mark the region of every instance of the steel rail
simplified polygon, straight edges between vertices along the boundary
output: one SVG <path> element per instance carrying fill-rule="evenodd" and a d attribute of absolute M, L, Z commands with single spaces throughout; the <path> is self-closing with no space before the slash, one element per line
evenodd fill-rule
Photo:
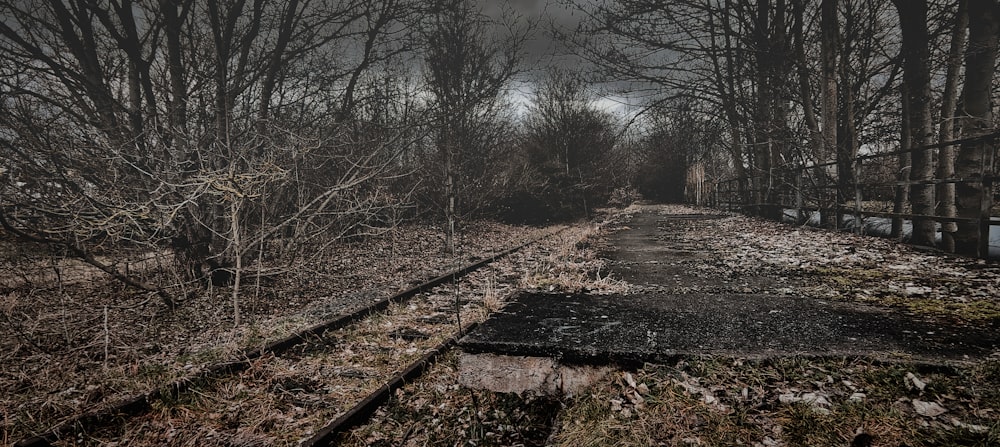
<path fill-rule="evenodd" d="M 354 428 L 366 424 L 379 408 L 390 400 L 395 391 L 423 375 L 438 358 L 452 349 L 463 334 L 475 328 L 477 323 L 469 324 L 459 332 L 425 354 L 402 371 L 392 376 L 389 380 L 350 409 L 326 426 L 317 431 L 313 436 L 299 444 L 300 447 L 324 447 L 333 445 L 340 435 Z"/>

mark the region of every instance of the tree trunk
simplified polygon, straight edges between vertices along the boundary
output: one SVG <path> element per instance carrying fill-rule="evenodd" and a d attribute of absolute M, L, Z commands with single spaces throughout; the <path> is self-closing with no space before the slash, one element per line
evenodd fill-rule
<path fill-rule="evenodd" d="M 994 124 L 991 107 L 991 90 L 998 47 L 997 41 L 1000 28 L 1000 2 L 993 0 L 969 0 L 968 8 L 969 18 L 969 41 L 965 58 L 965 82 L 962 94 L 963 112 L 959 115 L 964 116 L 962 126 L 963 138 L 974 137 L 990 133 Z M 956 184 L 956 210 L 959 217 L 979 219 L 986 215 L 992 205 L 992 191 L 987 190 L 981 182 Z M 992 141 L 977 141 L 962 144 L 955 165 L 956 177 L 968 179 L 983 179 L 989 154 L 993 151 Z M 980 239 L 980 225 L 973 222 L 959 222 L 955 238 L 956 252 L 972 256 L 985 256 L 985 244 Z"/>
<path fill-rule="evenodd" d="M 455 243 L 456 198 L 455 183 L 455 172 L 454 149 L 450 138 L 445 144 L 444 152 L 445 160 L 445 197 L 446 203 L 445 207 L 446 227 L 445 252 L 449 254 L 454 254 L 456 250 Z"/>
<path fill-rule="evenodd" d="M 932 144 L 933 132 L 930 107 L 931 101 L 929 59 L 929 38 L 927 24 L 927 0 L 892 0 L 898 10 L 902 35 L 902 50 L 904 57 L 904 79 L 907 85 L 907 95 L 905 99 L 909 107 L 909 119 L 906 125 L 910 130 L 910 135 L 911 161 L 910 182 L 926 182 L 932 178 L 933 170 L 933 150 L 921 148 Z M 915 183 L 910 186 L 910 201 L 913 217 L 913 233 L 911 241 L 914 245 L 935 246 L 935 220 L 929 216 L 933 216 L 935 206 L 933 185 L 929 183 Z"/>
<path fill-rule="evenodd" d="M 837 136 L 837 163 L 838 221 L 842 223 L 845 206 L 847 208 L 849 202 L 855 199 L 855 186 L 858 180 L 855 174 L 855 159 L 857 155 L 858 141 L 857 129 L 855 123 L 855 99 L 853 89 L 849 87 L 849 76 L 846 65 L 846 58 L 841 64 L 841 81 L 845 88 L 841 89 L 840 95 L 842 100 L 838 111 Z"/>
<path fill-rule="evenodd" d="M 754 211 L 756 215 L 767 216 L 775 201 L 774 190 L 780 179 L 776 178 L 784 136 L 781 132 L 786 126 L 784 109 L 780 95 L 783 70 L 787 53 L 785 49 L 785 25 L 784 20 L 785 0 L 776 0 L 773 5 L 770 1 L 760 1 L 757 6 L 754 35 L 755 42 L 757 46 L 756 59 L 756 82 L 757 94 L 754 118 L 755 136 L 753 172 L 755 183 Z"/>
<path fill-rule="evenodd" d="M 239 300 L 242 272 L 242 252 L 243 248 L 241 235 L 240 220 L 240 207 L 242 198 L 238 197 L 233 197 L 230 206 L 231 248 L 235 262 L 233 277 L 233 283 L 231 295 L 233 308 L 234 324 L 235 327 L 240 326 L 241 322 L 240 299 Z"/>
<path fill-rule="evenodd" d="M 837 45 L 839 30 L 837 11 L 837 0 L 823 0 L 821 6 L 822 10 L 821 17 L 821 32 L 822 102 L 823 152 L 820 156 L 820 162 L 826 162 L 837 146 L 837 116 L 838 102 L 837 59 Z"/>
<path fill-rule="evenodd" d="M 955 139 L 954 126 L 955 110 L 957 106 L 958 87 L 962 61 L 962 51 L 965 46 L 968 23 L 968 5 L 967 0 L 959 0 L 951 37 L 945 87 L 942 99 L 939 133 L 939 142 L 948 142 Z M 944 217 L 956 217 L 955 198 L 956 187 L 954 183 L 939 183 L 936 191 L 937 201 L 937 215 Z M 938 159 L 937 178 L 942 180 L 954 177 L 955 171 L 954 148 L 951 144 L 939 148 Z M 958 230 L 955 222 L 942 222 L 942 239 L 940 247 L 943 251 L 951 252 L 955 251 L 954 233 Z"/>
<path fill-rule="evenodd" d="M 856 199 L 856 185 L 858 180 L 855 174 L 855 164 L 859 142 L 856 121 L 855 108 L 856 94 L 852 81 L 851 62 L 854 49 L 854 43 L 851 37 L 846 37 L 841 47 L 841 54 L 838 66 L 838 73 L 840 85 L 839 93 L 839 103 L 837 123 L 837 135 L 836 142 L 837 146 L 838 200 L 838 222 L 842 222 L 845 209 L 849 202 Z M 845 20 L 845 36 L 855 36 L 856 17 L 848 13 Z M 860 229 L 860 222 L 855 222 L 856 228 Z"/>
<path fill-rule="evenodd" d="M 168 117 L 170 142 L 174 149 L 174 154 L 163 157 L 165 160 L 178 161 L 182 162 L 181 171 L 187 171 L 193 168 L 186 164 L 191 157 L 187 152 L 188 147 L 187 142 L 187 88 L 182 51 L 181 27 L 191 3 L 187 2 L 182 5 L 177 5 L 172 2 L 164 2 L 163 6 L 164 16 L 164 24 L 167 46 L 167 66 L 169 74 L 170 90 L 170 98 L 168 102 Z"/>
<path fill-rule="evenodd" d="M 728 13 L 730 2 L 726 0 L 721 17 L 724 46 L 723 62 L 713 53 L 712 58 L 715 77 L 726 118 L 729 123 L 729 131 L 731 139 L 730 154 L 734 169 L 734 174 L 738 181 L 737 195 L 742 203 L 747 203 L 743 199 L 745 192 L 742 187 L 743 181 L 747 175 L 744 163 L 743 143 L 744 137 L 740 124 L 741 118 L 738 107 L 737 89 L 735 75 L 736 64 L 734 60 L 734 52 L 732 34 Z M 714 47 L 716 35 L 714 31 L 714 22 L 710 17 L 709 24 Z"/>

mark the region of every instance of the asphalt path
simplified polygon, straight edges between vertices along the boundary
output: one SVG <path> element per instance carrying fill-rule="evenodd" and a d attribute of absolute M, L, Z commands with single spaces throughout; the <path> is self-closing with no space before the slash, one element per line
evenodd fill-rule
<path fill-rule="evenodd" d="M 863 357 L 894 361 L 934 362 L 972 360 L 992 355 L 1000 349 L 1000 334 L 983 328 L 964 326 L 906 314 L 895 308 L 826 300 L 774 292 L 806 278 L 771 277 L 766 274 L 705 276 L 696 274 L 698 263 L 711 263 L 718 254 L 684 237 L 683 229 L 712 224 L 723 216 L 703 215 L 663 215 L 647 210 L 634 216 L 626 229 L 611 236 L 608 254 L 614 275 L 636 285 L 637 292 L 626 295 L 609 295 L 525 293 L 519 296 L 501 312 L 463 339 L 461 346 L 469 352 L 556 357 L 568 361 L 587 363 L 622 362 L 661 362 L 688 356 L 721 355 L 755 358 L 782 356 L 828 357 Z"/>

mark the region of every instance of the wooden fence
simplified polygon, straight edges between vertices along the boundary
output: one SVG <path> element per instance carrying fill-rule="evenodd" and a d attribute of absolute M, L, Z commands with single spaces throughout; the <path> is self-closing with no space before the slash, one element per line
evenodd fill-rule
<path fill-rule="evenodd" d="M 998 144 L 1000 131 L 988 135 L 909 149 L 857 156 L 846 168 L 853 169 L 853 180 L 848 182 L 838 181 L 838 162 L 783 166 L 749 177 L 728 179 L 715 183 L 709 205 L 718 209 L 802 224 L 808 224 L 904 239 L 906 224 L 916 219 L 931 219 L 937 223 L 938 231 L 962 223 L 976 225 L 978 229 L 978 253 L 983 257 L 989 257 L 990 226 L 1000 224 L 993 205 L 998 197 Z M 977 217 L 953 217 L 918 215 L 910 211 L 908 188 L 915 185 L 939 185 L 944 184 L 980 184 L 985 192 L 981 199 Z M 947 146 L 959 147 L 963 143 L 986 143 L 978 176 L 967 178 L 954 177 L 912 181 L 909 177 L 909 156 L 916 151 L 932 151 Z M 889 226 L 887 232 L 877 228 L 883 225 Z"/>

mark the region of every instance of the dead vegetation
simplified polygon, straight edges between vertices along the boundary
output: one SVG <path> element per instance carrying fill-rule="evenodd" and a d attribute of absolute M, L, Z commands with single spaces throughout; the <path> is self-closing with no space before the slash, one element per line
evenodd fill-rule
<path fill-rule="evenodd" d="M 437 365 L 426 377 L 405 388 L 368 424 L 344 437 L 342 445 L 484 445 L 488 446 L 519 445 L 582 447 L 589 446 L 709 446 L 732 445 L 761 446 L 992 446 L 1000 442 L 1000 358 L 972 366 L 938 367 L 878 363 L 861 359 L 819 359 L 791 358 L 764 360 L 712 357 L 682 361 L 673 365 L 647 365 L 637 370 L 621 370 L 605 378 L 579 397 L 555 400 L 526 393 L 522 396 L 459 388 L 455 360 Z M 550 435 L 526 436 L 541 431 Z"/>
<path fill-rule="evenodd" d="M 468 324 L 483 321 L 516 291 L 523 272 L 550 271 L 550 260 L 576 251 L 564 248 L 578 241 L 584 230 L 574 227 L 552 236 L 449 285 L 439 287 L 404 304 L 391 306 L 387 311 L 342 329 L 327 332 L 320 337 L 279 356 L 259 359 L 245 372 L 195 388 L 177 400 L 157 403 L 152 413 L 126 421 L 124 425 L 60 441 L 60 445 L 230 445 L 234 442 L 252 445 L 296 445 L 383 385 L 387 377 L 403 368 Z"/>
<path fill-rule="evenodd" d="M 906 312 L 968 324 L 996 326 L 1000 323 L 1000 265 L 980 259 L 963 258 L 922 251 L 887 239 L 780 224 L 769 221 L 734 215 L 713 221 L 712 227 L 690 226 L 679 235 L 684 244 L 698 247 L 715 258 L 709 262 L 699 262 L 692 268 L 691 275 L 712 278 L 734 278 L 749 279 L 765 276 L 785 279 L 786 283 L 769 292 L 832 300 L 853 301 L 896 307 Z M 711 213 L 715 212 L 677 205 L 652 208 L 665 215 Z M 621 218 L 626 221 L 629 214 L 643 207 L 631 207 Z"/>
<path fill-rule="evenodd" d="M 630 285 L 625 282 L 612 277 L 599 253 L 604 246 L 604 238 L 608 231 L 607 222 L 600 224 L 589 224 L 572 227 L 558 236 L 554 250 L 520 277 L 520 289 L 550 292 L 611 294 L 628 292 Z"/>
<path fill-rule="evenodd" d="M 250 276 L 244 284 L 243 323 L 234 329 L 229 289 L 219 288 L 190 296 L 178 309 L 169 312 L 158 300 L 125 288 L 92 269 L 55 256 L 50 258 L 5 247 L 4 268 L 14 274 L 6 277 L 0 289 L 0 341 L 3 345 L 0 371 L 2 438 L 12 442 L 46 429 L 66 419 L 190 375 L 239 352 L 369 304 L 383 297 L 480 257 L 536 237 L 548 230 L 517 227 L 482 222 L 468 226 L 455 257 L 441 253 L 441 232 L 429 227 L 411 226 L 375 238 L 332 244 L 327 254 L 295 271 L 255 281 Z M 87 273 L 71 281 L 67 271 Z"/>

